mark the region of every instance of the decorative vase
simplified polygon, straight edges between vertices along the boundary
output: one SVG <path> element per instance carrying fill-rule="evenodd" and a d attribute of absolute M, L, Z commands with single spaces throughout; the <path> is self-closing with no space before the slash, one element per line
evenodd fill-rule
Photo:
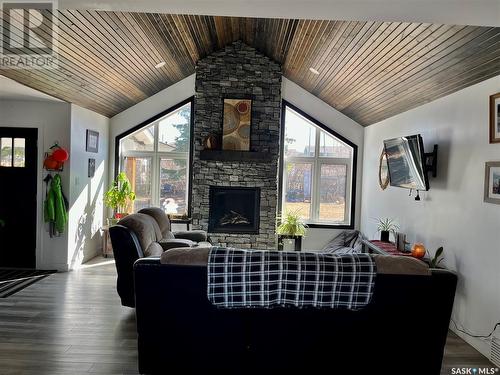
<path fill-rule="evenodd" d="M 211 134 L 206 137 L 205 137 L 203 141 L 203 145 L 204 149 L 209 150 L 213 150 L 218 149 L 219 145 L 219 144 L 218 140 L 216 136 L 212 134 Z"/>
<path fill-rule="evenodd" d="M 389 242 L 389 238 L 390 232 L 388 231 L 381 231 L 380 240 L 383 242 Z"/>

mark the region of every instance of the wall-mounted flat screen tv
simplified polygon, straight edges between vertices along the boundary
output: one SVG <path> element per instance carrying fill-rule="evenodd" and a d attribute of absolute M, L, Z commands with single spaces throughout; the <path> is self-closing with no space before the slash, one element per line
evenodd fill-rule
<path fill-rule="evenodd" d="M 390 181 L 391 186 L 401 187 L 403 188 L 428 191 L 429 187 L 429 182 L 425 164 L 425 156 L 422 137 L 419 135 L 413 135 L 411 136 L 401 137 L 383 141 L 387 158 L 387 162 Z"/>

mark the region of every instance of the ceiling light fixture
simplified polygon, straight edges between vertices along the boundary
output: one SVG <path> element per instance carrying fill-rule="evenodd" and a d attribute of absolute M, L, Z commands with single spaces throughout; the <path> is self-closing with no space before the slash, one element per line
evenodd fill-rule
<path fill-rule="evenodd" d="M 312 67 L 310 67 L 309 70 L 314 74 L 319 75 L 319 71 Z"/>
<path fill-rule="evenodd" d="M 160 62 L 155 65 L 155 68 L 159 69 L 160 68 L 164 66 L 165 64 L 166 66 L 166 62 L 164 61 L 162 61 Z"/>

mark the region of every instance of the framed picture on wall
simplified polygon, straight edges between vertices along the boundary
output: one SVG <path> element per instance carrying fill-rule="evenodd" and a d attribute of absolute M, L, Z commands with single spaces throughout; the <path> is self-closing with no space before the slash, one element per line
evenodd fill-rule
<path fill-rule="evenodd" d="M 498 93 L 490 96 L 490 143 L 500 143 L 500 93 Z"/>
<path fill-rule="evenodd" d="M 222 149 L 225 150 L 250 151 L 251 120 L 252 108 L 252 99 L 224 99 L 223 108 L 224 106 L 223 121 L 223 136 Z"/>
<path fill-rule="evenodd" d="M 87 129 L 86 132 L 86 150 L 87 152 L 98 153 L 99 135 L 100 134 L 96 131 L 91 130 Z"/>
<path fill-rule="evenodd" d="M 486 162 L 485 173 L 485 192 L 484 201 L 489 203 L 500 204 L 500 162 Z"/>
<path fill-rule="evenodd" d="M 95 159 L 91 158 L 89 158 L 88 161 L 88 177 L 90 178 L 94 177 L 95 173 Z"/>

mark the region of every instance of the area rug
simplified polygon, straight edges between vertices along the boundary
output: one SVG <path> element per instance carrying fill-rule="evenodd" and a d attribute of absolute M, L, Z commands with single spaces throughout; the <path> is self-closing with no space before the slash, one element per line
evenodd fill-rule
<path fill-rule="evenodd" d="M 20 269 L 4 268 L 0 268 L 0 298 L 5 298 L 14 294 L 34 283 L 48 276 L 57 271 L 51 270 L 42 270 Z"/>

